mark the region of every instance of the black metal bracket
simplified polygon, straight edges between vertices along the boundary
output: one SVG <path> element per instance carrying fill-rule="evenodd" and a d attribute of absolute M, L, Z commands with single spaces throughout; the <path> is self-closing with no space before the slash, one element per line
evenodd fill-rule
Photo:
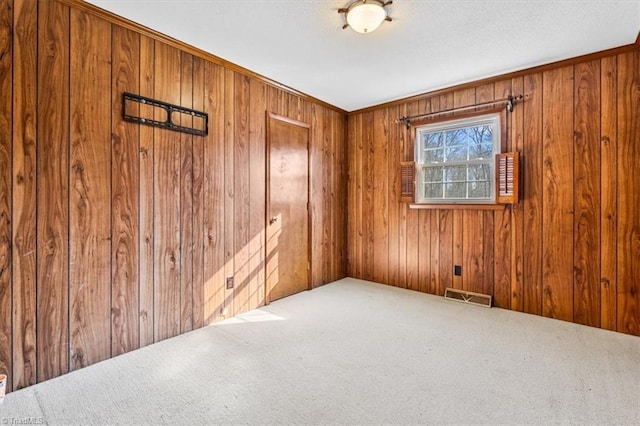
<path fill-rule="evenodd" d="M 517 102 L 523 99 L 523 95 L 514 96 L 510 95 L 505 99 L 494 101 L 490 101 L 478 104 L 455 108 L 447 110 L 411 116 L 403 116 L 397 119 L 395 123 L 403 123 L 407 129 L 410 129 L 412 119 L 424 118 L 437 116 L 454 112 L 459 112 L 469 110 L 475 110 L 479 107 L 492 106 L 490 105 L 501 104 L 505 105 L 508 112 L 512 112 Z"/>
<path fill-rule="evenodd" d="M 204 112 L 167 103 L 142 96 L 124 92 L 123 95 L 123 119 L 126 121 L 142 124 L 154 127 L 158 127 L 199 136 L 206 136 L 208 133 L 208 114 Z M 134 115 L 127 111 L 128 101 L 134 102 L 162 109 L 166 112 L 167 117 L 165 121 L 156 120 L 151 118 L 142 117 L 138 115 Z M 175 124 L 172 120 L 173 113 L 178 113 L 203 120 L 203 126 L 199 128 L 186 126 Z"/>

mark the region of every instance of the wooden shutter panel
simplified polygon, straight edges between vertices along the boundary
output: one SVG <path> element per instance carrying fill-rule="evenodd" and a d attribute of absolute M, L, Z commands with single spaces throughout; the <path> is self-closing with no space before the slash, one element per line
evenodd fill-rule
<path fill-rule="evenodd" d="M 415 199 L 415 162 L 400 162 L 401 172 L 401 185 L 400 202 L 413 203 Z"/>
<path fill-rule="evenodd" d="M 519 180 L 520 176 L 519 163 L 519 152 L 509 152 L 496 155 L 496 202 L 499 204 L 515 204 L 519 202 Z"/>

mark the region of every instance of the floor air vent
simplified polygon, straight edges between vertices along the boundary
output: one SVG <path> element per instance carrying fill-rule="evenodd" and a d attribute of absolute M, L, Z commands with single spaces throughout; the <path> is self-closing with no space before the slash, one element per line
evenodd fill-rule
<path fill-rule="evenodd" d="M 487 307 L 491 307 L 492 300 L 492 296 L 484 294 L 476 293 L 471 292 L 457 289 L 446 288 L 444 296 L 445 299 L 453 300 L 466 303 Z"/>

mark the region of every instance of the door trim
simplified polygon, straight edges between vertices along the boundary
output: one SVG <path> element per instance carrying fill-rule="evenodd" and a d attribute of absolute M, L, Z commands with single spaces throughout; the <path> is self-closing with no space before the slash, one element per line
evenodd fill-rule
<path fill-rule="evenodd" d="M 307 271 L 307 291 L 312 289 L 312 284 L 311 280 L 312 274 L 312 264 L 311 260 L 312 248 L 312 226 L 311 203 L 311 195 L 310 191 L 311 185 L 311 154 L 310 150 L 311 140 L 311 125 L 307 123 L 274 113 L 267 110 L 265 115 L 266 129 L 266 147 L 265 155 L 266 159 L 265 194 L 264 241 L 265 253 L 264 261 L 265 263 L 265 305 L 270 304 L 268 282 L 266 274 L 267 248 L 267 228 L 269 223 L 270 201 L 270 157 L 271 139 L 269 121 L 271 119 L 308 129 L 307 152 L 307 234 L 308 238 L 307 245 L 307 260 L 308 264 Z"/>

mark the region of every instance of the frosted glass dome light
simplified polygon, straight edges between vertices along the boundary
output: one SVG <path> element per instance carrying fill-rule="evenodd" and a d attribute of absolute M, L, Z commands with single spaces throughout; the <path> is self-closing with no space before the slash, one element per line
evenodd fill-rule
<path fill-rule="evenodd" d="M 352 4 L 346 12 L 346 21 L 351 28 L 357 32 L 362 33 L 370 33 L 377 29 L 387 18 L 387 13 L 383 6 L 386 5 L 377 0 L 362 0 Z"/>

